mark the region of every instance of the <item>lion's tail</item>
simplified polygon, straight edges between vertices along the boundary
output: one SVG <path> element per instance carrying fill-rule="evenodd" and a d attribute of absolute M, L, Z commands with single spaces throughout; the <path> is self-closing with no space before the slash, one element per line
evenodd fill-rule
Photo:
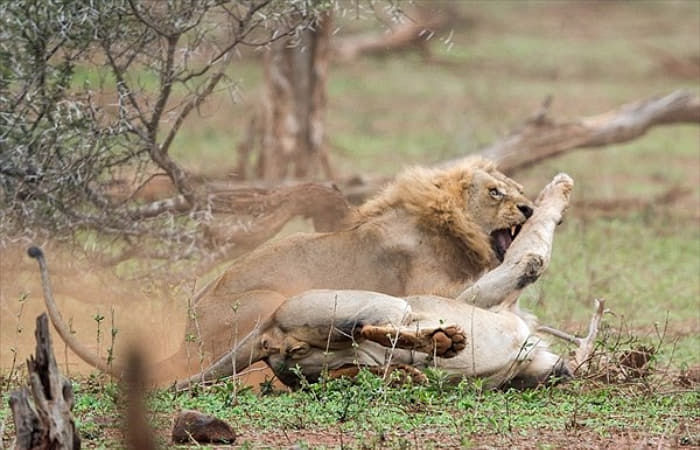
<path fill-rule="evenodd" d="M 117 378 L 121 377 L 120 372 L 114 367 L 108 364 L 97 355 L 81 343 L 77 339 L 63 319 L 59 311 L 53 296 L 47 265 L 43 252 L 40 248 L 33 246 L 28 249 L 28 255 L 38 261 L 45 303 L 52 323 L 60 336 L 72 351 L 88 364 L 100 370 Z"/>

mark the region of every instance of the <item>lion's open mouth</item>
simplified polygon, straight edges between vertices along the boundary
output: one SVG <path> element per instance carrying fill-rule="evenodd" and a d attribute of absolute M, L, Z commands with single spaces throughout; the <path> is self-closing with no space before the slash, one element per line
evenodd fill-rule
<path fill-rule="evenodd" d="M 522 227 L 521 225 L 516 225 L 509 229 L 500 229 L 496 230 L 491 233 L 491 240 L 492 246 L 500 262 L 503 262 L 506 252 L 520 231 Z"/>

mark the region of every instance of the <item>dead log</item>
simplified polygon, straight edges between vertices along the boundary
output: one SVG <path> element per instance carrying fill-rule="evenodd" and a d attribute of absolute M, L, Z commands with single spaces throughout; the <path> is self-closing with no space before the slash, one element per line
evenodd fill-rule
<path fill-rule="evenodd" d="M 545 159 L 578 149 L 601 148 L 611 144 L 626 142 L 642 136 L 651 128 L 661 125 L 691 123 L 700 125 L 700 97 L 689 92 L 680 90 L 664 96 L 657 96 L 623 105 L 605 113 L 573 120 L 557 121 L 548 116 L 551 99 L 547 98 L 538 112 L 520 127 L 510 132 L 508 136 L 473 154 L 458 157 L 436 163 L 434 167 L 449 167 L 475 155 L 480 155 L 497 163 L 500 170 L 507 174 L 529 167 Z M 354 203 L 358 203 L 377 192 L 390 179 L 385 177 L 376 177 L 361 184 L 353 183 L 346 186 L 339 182 L 340 189 Z"/>
<path fill-rule="evenodd" d="M 203 247 L 212 250 L 202 261 L 200 270 L 205 273 L 207 268 L 227 258 L 232 258 L 255 248 L 277 234 L 287 222 L 296 217 L 311 219 L 316 232 L 324 232 L 340 230 L 348 223 L 347 219 L 351 208 L 344 195 L 336 187 L 318 183 L 304 183 L 270 189 L 250 187 L 220 190 L 210 193 L 207 197 L 208 206 L 213 215 L 210 222 L 202 225 L 204 238 Z M 118 255 L 101 262 L 107 265 L 115 265 L 129 259 L 138 257 L 167 260 L 172 258 L 172 254 L 158 252 L 135 243 L 124 250 Z M 178 211 L 184 212 L 189 208 L 184 197 L 180 196 L 146 205 L 133 213 L 142 217 L 165 213 L 171 207 Z"/>
<path fill-rule="evenodd" d="M 548 116 L 549 102 L 545 101 L 542 109 L 522 126 L 503 139 L 480 151 L 480 155 L 497 162 L 499 169 L 508 173 L 533 165 L 545 159 L 553 157 L 575 149 L 603 147 L 612 144 L 630 141 L 645 134 L 648 130 L 658 125 L 688 123 L 700 124 L 700 97 L 689 92 L 679 90 L 660 97 L 653 97 L 624 105 L 608 112 L 571 121 L 557 121 Z M 449 166 L 460 162 L 464 158 L 457 158 L 439 163 L 438 166 Z"/>
<path fill-rule="evenodd" d="M 35 335 L 37 343 L 35 353 L 36 357 L 31 356 L 27 361 L 28 375 L 28 386 L 11 393 L 9 402 L 14 421 L 16 434 L 15 449 L 79 449 L 81 442 L 71 412 L 74 402 L 71 383 L 61 375 L 57 367 L 52 347 L 47 315 L 44 313 L 37 317 Z"/>

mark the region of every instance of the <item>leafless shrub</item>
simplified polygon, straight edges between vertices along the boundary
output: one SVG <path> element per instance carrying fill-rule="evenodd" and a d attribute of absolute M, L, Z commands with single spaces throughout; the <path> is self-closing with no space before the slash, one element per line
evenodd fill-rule
<path fill-rule="evenodd" d="M 0 4 L 0 227 L 3 240 L 21 236 L 49 235 L 59 238 L 72 238 L 84 230 L 116 238 L 108 243 L 110 249 L 149 242 L 175 258 L 194 254 L 203 247 L 202 224 L 211 218 L 210 195 L 169 153 L 172 144 L 183 123 L 213 93 L 233 86 L 226 72 L 238 47 L 263 48 L 283 37 L 292 36 L 313 25 L 319 14 L 333 5 L 329 2 L 306 0 L 178 0 L 166 1 L 109 0 L 97 2 L 86 0 L 19 0 Z M 154 172 L 168 175 L 179 195 L 165 201 L 140 204 L 132 195 Z M 134 174 L 134 190 L 118 199 L 109 195 L 110 183 L 123 172 Z"/>

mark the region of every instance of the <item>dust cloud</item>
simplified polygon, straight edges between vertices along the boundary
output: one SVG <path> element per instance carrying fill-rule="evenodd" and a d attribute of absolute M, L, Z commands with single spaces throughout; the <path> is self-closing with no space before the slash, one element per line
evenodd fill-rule
<path fill-rule="evenodd" d="M 104 358 L 112 344 L 112 327 L 117 329 L 113 352 L 117 361 L 130 343 L 137 343 L 152 362 L 163 359 L 176 351 L 183 339 L 186 321 L 187 299 L 191 294 L 186 286 L 166 286 L 166 282 L 145 278 L 138 280 L 120 278 L 111 267 L 103 267 L 87 259 L 81 251 L 72 252 L 56 245 L 44 246 L 56 300 L 66 322 L 70 324 L 79 340 Z M 35 350 L 34 330 L 36 317 L 46 310 L 44 303 L 37 262 L 26 255 L 26 246 L 0 247 L 0 373 L 6 374 L 14 367 L 24 370 L 25 361 Z M 87 374 L 95 371 L 69 351 L 58 335 L 51 330 L 57 362 L 64 374 Z M 99 325 L 99 337 L 96 316 L 103 317 Z"/>

